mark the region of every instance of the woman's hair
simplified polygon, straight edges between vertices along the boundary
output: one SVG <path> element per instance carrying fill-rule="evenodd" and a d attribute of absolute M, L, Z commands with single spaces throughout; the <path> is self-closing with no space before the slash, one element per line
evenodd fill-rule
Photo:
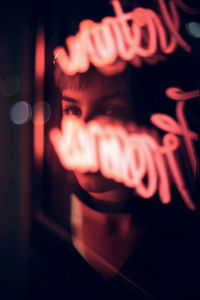
<path fill-rule="evenodd" d="M 129 107 L 129 111 L 130 115 L 134 122 L 139 124 L 146 125 L 149 119 L 149 107 L 150 103 L 145 103 L 147 97 L 144 92 L 141 82 L 141 72 L 129 65 L 128 64 L 126 68 L 123 72 L 109 76 L 103 74 L 91 65 L 88 71 L 84 73 L 77 73 L 72 76 L 66 75 L 56 63 L 55 66 L 55 70 L 54 74 L 56 87 L 59 89 L 59 93 L 65 89 L 76 90 L 83 90 L 90 86 L 94 87 L 97 85 L 104 89 L 108 88 L 110 90 L 114 88 L 124 92 L 127 98 Z"/>
<path fill-rule="evenodd" d="M 130 82 L 130 68 L 126 68 L 124 72 L 110 76 L 105 75 L 100 72 L 92 65 L 90 67 L 87 72 L 81 73 L 76 73 L 75 75 L 71 76 L 64 73 L 56 63 L 55 65 L 55 83 L 57 87 L 61 90 L 65 89 L 80 90 L 85 89 L 91 85 L 93 85 L 97 84 L 103 87 L 113 85 L 120 85 L 120 89 L 121 88 L 127 87 Z"/>

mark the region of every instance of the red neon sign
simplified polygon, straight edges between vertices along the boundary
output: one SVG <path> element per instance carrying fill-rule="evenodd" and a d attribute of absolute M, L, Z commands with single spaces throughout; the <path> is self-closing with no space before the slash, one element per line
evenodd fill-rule
<path fill-rule="evenodd" d="M 52 129 L 50 133 L 50 139 L 53 145 L 62 165 L 67 169 L 76 170 L 83 172 L 97 172 L 99 169 L 105 177 L 114 179 L 115 181 L 120 182 L 131 188 L 135 188 L 136 193 L 144 198 L 150 198 L 158 191 L 160 199 L 162 203 L 169 203 L 171 199 L 170 183 L 168 169 L 169 168 L 175 184 L 186 205 L 190 209 L 196 209 L 181 171 L 181 167 L 176 159 L 176 157 L 180 142 L 180 137 L 183 138 L 192 169 L 195 177 L 196 171 L 196 158 L 194 142 L 198 139 L 198 135 L 189 129 L 184 113 L 184 107 L 187 100 L 194 98 L 199 97 L 200 91 L 195 91 L 186 93 L 179 89 L 171 87 L 166 90 L 166 94 L 169 98 L 177 101 L 176 106 L 176 112 L 177 120 L 165 114 L 152 114 L 151 121 L 156 127 L 165 131 L 166 133 L 163 137 L 161 145 L 156 138 L 147 133 L 129 133 L 120 125 L 102 125 L 94 120 L 86 124 L 78 118 L 70 116 L 63 118 L 61 131 L 57 128 Z M 147 184 L 144 184 L 143 179 L 147 177 Z"/>
<path fill-rule="evenodd" d="M 59 47 L 54 50 L 54 54 L 57 62 L 62 70 L 69 75 L 73 75 L 79 72 L 86 72 L 91 62 L 95 66 L 102 72 L 108 75 L 114 74 L 122 71 L 125 67 L 128 61 L 135 66 L 139 67 L 142 61 L 141 58 L 149 60 L 153 55 L 153 63 L 160 59 L 158 52 L 169 54 L 173 52 L 179 44 L 186 52 L 190 52 L 190 46 L 179 33 L 180 25 L 180 20 L 177 7 L 189 13 L 196 12 L 182 3 L 181 0 L 170 0 L 168 7 L 164 0 L 158 0 L 158 4 L 161 16 L 157 14 L 152 10 L 139 7 L 128 13 L 124 13 L 119 0 L 113 0 L 111 3 L 115 13 L 115 17 L 104 17 L 100 23 L 96 23 L 91 20 L 85 20 L 80 23 L 79 28 L 79 32 L 74 36 L 69 36 L 66 40 L 66 46 L 68 50 L 68 55 L 63 47 Z M 131 26 L 127 23 L 131 21 Z"/>
<path fill-rule="evenodd" d="M 36 40 L 36 48 L 35 53 L 36 51 L 35 60 L 35 102 L 38 103 L 42 101 L 43 101 L 44 95 L 44 87 L 45 65 L 45 35 L 44 30 L 41 26 L 38 30 Z M 42 165 L 42 163 L 44 152 L 44 112 L 42 106 L 40 106 L 40 109 L 35 110 L 34 115 L 34 120 L 33 118 L 34 125 L 33 129 L 34 137 L 34 153 L 36 161 L 39 165 Z"/>

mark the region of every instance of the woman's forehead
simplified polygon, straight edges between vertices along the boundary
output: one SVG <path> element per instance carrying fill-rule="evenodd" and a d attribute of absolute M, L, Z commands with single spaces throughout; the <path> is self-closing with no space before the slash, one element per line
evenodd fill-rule
<path fill-rule="evenodd" d="M 87 86 L 80 86 L 72 85 L 74 86 L 69 85 L 63 86 L 63 89 L 61 90 L 63 97 L 64 95 L 73 96 L 79 98 L 84 95 L 87 97 L 98 98 L 103 97 L 107 95 L 116 95 L 127 94 L 127 87 L 126 89 L 124 85 L 118 83 L 118 84 L 114 82 L 100 82 L 93 80 L 90 85 L 89 83 Z"/>
<path fill-rule="evenodd" d="M 86 73 L 81 74 L 81 73 L 77 74 L 73 76 L 69 76 L 65 75 L 62 71 L 58 70 L 56 70 L 55 75 L 56 83 L 62 92 L 67 90 L 78 91 L 86 90 L 90 90 L 91 88 L 97 92 L 103 91 L 106 92 L 118 91 L 119 92 L 123 90 L 127 90 L 130 85 L 130 83 L 129 76 L 125 73 L 118 74 L 114 76 L 106 76 L 98 72 L 96 69 L 92 68 Z"/>

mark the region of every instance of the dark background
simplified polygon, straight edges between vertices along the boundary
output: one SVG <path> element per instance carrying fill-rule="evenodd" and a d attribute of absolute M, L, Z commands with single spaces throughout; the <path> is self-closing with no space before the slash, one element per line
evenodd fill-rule
<path fill-rule="evenodd" d="M 32 125 L 31 121 L 24 125 L 16 125 L 12 123 L 9 117 L 10 106 L 17 101 L 24 100 L 32 105 L 34 101 L 34 67 L 35 39 L 38 26 L 44 26 L 46 42 L 45 100 L 51 104 L 53 92 L 51 83 L 53 82 L 52 72 L 53 68 L 52 62 L 53 58 L 52 51 L 58 45 L 63 43 L 66 36 L 76 32 L 78 28 L 77 24 L 82 20 L 88 18 L 99 22 L 104 16 L 113 14 L 112 6 L 106 1 L 63 1 L 59 0 L 55 1 L 9 1 L 1 1 L 0 8 L 0 298 L 5 300 L 8 295 L 21 299 L 25 284 L 26 272 L 26 263 L 29 251 L 29 239 L 32 220 L 34 216 L 33 208 L 36 194 L 42 198 L 47 191 L 43 186 L 43 181 L 35 185 L 35 174 L 33 166 L 32 133 Z M 139 70 L 138 74 L 142 79 L 150 96 L 158 86 L 156 99 L 160 99 L 167 82 L 173 84 L 174 80 L 185 90 L 200 88 L 200 39 L 192 38 L 183 27 L 183 35 L 193 47 L 192 53 L 188 54 L 179 49 L 170 57 L 166 63 L 161 63 L 153 69 L 145 66 L 145 72 Z M 10 76 L 17 76 L 19 83 L 18 87 L 5 87 L 6 78 Z M 150 109 L 154 111 L 166 110 L 166 108 L 155 100 L 146 110 L 151 113 Z M 195 20 L 199 20 L 199 16 L 182 15 L 183 24 Z M 134 8 L 133 1 L 123 1 L 125 12 Z M 193 117 L 192 125 L 196 131 L 199 131 L 199 117 Z M 199 107 L 196 103 L 189 111 L 190 116 L 194 113 L 199 116 Z M 143 1 L 144 7 L 148 2 L 148 7 L 154 7 L 154 1 Z M 184 1 L 188 3 L 198 5 L 193 1 Z M 172 108 L 168 108 L 172 113 Z"/>

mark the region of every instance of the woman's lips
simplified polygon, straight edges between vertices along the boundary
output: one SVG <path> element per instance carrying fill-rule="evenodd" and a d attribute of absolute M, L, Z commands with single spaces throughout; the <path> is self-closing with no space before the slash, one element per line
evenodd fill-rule
<path fill-rule="evenodd" d="M 89 176 L 102 176 L 101 172 L 99 171 L 97 172 L 93 172 L 95 173 L 91 172 L 81 173 L 82 175 Z"/>

